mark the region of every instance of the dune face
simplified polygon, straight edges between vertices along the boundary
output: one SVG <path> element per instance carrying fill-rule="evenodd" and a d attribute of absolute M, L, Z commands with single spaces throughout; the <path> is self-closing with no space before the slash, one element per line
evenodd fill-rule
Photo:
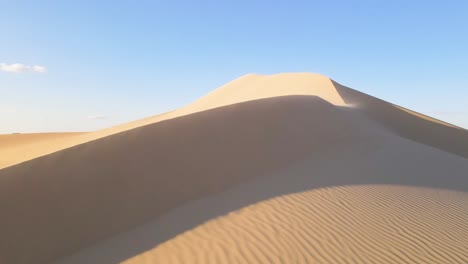
<path fill-rule="evenodd" d="M 358 108 L 372 119 L 381 124 L 395 133 L 415 141 L 428 145 L 468 158 L 468 136 L 466 130 L 444 122 L 389 103 L 354 90 L 334 82 L 333 82 L 338 92 L 346 103 L 359 106 Z"/>
<path fill-rule="evenodd" d="M 19 154 L 27 144 L 29 152 L 1 162 L 5 166 L 0 171 L 0 263 L 325 263 L 466 263 L 468 255 L 468 134 L 466 130 L 418 114 L 345 87 L 321 75 L 301 73 L 266 76 L 248 75 L 231 82 L 189 105 L 171 112 L 99 131 L 54 139 L 53 143 L 29 143 L 25 140 L 0 137 L 0 146 Z"/>

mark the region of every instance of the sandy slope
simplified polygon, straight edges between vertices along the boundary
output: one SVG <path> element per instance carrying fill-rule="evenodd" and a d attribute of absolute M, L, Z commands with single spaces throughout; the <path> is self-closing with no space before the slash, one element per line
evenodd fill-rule
<path fill-rule="evenodd" d="M 68 140 L 84 134 L 85 133 L 28 133 L 26 134 L 0 134 L 0 168 L 6 167 L 19 161 L 21 161 L 30 155 L 29 153 L 35 153 L 39 150 L 40 151 L 48 147 L 54 147 L 57 141 Z"/>
<path fill-rule="evenodd" d="M 205 223 L 171 240 L 143 253 L 128 259 L 123 263 L 304 263 L 465 263 L 468 258 L 468 250 L 467 227 L 460 225 L 468 216 L 466 209 L 467 194 L 435 189 L 412 188 L 399 186 L 361 185 L 314 190 L 279 197 L 252 205 L 223 217 Z M 111 263 L 108 258 L 102 258 L 102 253 L 96 258 L 80 259 L 79 263 Z M 138 241 L 147 237 L 143 236 L 133 236 L 130 241 Z M 107 250 L 99 248 L 101 253 Z"/>
<path fill-rule="evenodd" d="M 381 129 L 351 110 L 344 114 L 345 119 L 352 119 L 355 126 L 349 126 L 347 130 L 352 136 L 344 138 L 335 144 L 326 143 L 313 152 L 290 165 L 247 181 L 218 194 L 191 201 L 153 221 L 107 240 L 63 260 L 58 263 L 199 263 L 465 263 L 468 256 L 468 230 L 467 181 L 468 163 L 466 159 L 400 137 Z"/>
<path fill-rule="evenodd" d="M 468 207 L 468 144 L 467 131 L 414 113 L 340 85 L 323 76 L 311 74 L 281 74 L 272 76 L 247 75 L 226 85 L 195 102 L 178 110 L 104 130 L 61 139 L 24 155 L 18 154 L 0 173 L 0 206 L 1 218 L 0 263 L 48 263 L 57 259 L 59 263 L 113 263 L 125 261 L 132 263 L 258 263 L 311 263 L 407 262 L 464 263 L 468 258 Z"/>

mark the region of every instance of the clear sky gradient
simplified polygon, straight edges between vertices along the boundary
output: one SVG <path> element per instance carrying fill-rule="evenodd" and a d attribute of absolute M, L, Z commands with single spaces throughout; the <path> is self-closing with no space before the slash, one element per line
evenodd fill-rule
<path fill-rule="evenodd" d="M 44 1 L 0 0 L 0 133 L 58 131 L 89 131 L 141 118 L 180 107 L 233 79 L 248 73 L 271 74 L 281 72 L 317 72 L 328 76 L 345 85 L 413 110 L 468 128 L 468 1 L 396 1 L 211 1 Z"/>

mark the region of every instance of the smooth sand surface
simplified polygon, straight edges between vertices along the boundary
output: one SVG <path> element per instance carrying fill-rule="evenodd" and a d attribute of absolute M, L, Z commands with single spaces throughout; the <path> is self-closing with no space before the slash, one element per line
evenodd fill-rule
<path fill-rule="evenodd" d="M 24 134 L 17 133 L 13 134 L 0 134 L 0 168 L 6 167 L 12 164 L 18 163 L 20 161 L 31 155 L 30 153 L 35 153 L 49 147 L 53 148 L 57 141 L 61 141 L 65 139 L 71 139 L 83 134 L 85 133 L 28 133 Z"/>
<path fill-rule="evenodd" d="M 465 263 L 468 258 L 468 131 L 431 119 L 422 117 L 388 103 L 345 87 L 321 75 L 301 73 L 267 76 L 247 75 L 228 84 L 187 106 L 171 112 L 100 131 L 59 139 L 53 144 L 37 148 L 33 154 L 18 155 L 0 170 L 0 263 L 366 263 Z"/>

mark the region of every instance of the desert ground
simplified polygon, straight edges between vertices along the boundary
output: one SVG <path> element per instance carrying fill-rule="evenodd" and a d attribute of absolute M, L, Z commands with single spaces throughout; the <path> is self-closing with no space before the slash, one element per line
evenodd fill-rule
<path fill-rule="evenodd" d="M 83 263 L 362 263 L 468 263 L 468 131 L 464 129 L 404 108 L 349 88 L 323 75 L 307 73 L 284 73 L 272 75 L 249 74 L 232 81 L 190 104 L 172 111 L 98 131 L 78 133 L 47 133 L 0 135 L 0 263 L 53 263 L 60 264 Z"/>

